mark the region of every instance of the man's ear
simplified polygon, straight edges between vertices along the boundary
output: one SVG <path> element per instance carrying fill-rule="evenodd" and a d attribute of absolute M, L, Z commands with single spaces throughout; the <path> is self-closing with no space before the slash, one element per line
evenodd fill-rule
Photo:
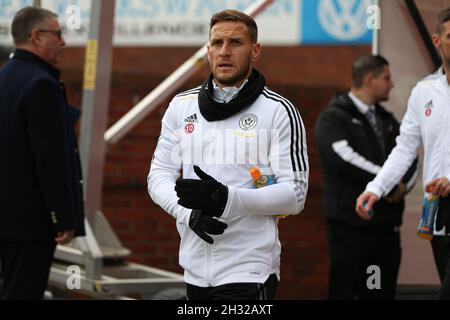
<path fill-rule="evenodd" d="M 210 50 L 210 44 L 208 41 L 207 47 L 207 51 L 206 58 L 207 56 L 207 61 L 210 62 L 209 56 Z"/>
<path fill-rule="evenodd" d="M 440 42 L 440 37 L 439 35 L 434 33 L 433 35 L 432 33 L 432 41 L 435 47 L 435 48 L 439 50 L 440 48 L 441 40 Z"/>
<path fill-rule="evenodd" d="M 372 72 L 368 72 L 365 76 L 364 74 L 363 81 L 363 86 L 368 86 L 370 87 L 374 78 L 374 74 Z"/>
<path fill-rule="evenodd" d="M 37 44 L 40 43 L 41 39 L 40 38 L 40 34 L 38 30 L 39 29 L 33 28 L 30 35 L 30 39 L 33 44 Z"/>
<path fill-rule="evenodd" d="M 261 47 L 260 43 L 257 43 L 253 45 L 252 57 L 252 61 L 254 62 L 258 61 L 261 53 Z"/>

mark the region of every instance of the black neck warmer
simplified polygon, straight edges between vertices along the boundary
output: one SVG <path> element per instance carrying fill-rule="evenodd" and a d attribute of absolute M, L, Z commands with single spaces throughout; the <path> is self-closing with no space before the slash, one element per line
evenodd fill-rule
<path fill-rule="evenodd" d="M 253 68 L 252 73 L 248 79 L 248 81 L 235 98 L 234 98 L 228 103 L 220 103 L 215 101 L 213 97 L 213 75 L 211 74 L 208 80 L 203 83 L 198 96 L 198 101 L 201 114 L 208 121 L 214 121 L 223 120 L 241 111 L 252 104 L 259 96 L 262 92 L 265 86 L 265 79 L 263 75 Z"/>

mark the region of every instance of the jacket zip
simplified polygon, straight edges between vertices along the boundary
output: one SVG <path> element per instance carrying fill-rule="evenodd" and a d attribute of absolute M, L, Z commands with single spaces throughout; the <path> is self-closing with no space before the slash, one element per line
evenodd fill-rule
<path fill-rule="evenodd" d="M 206 267 L 206 280 L 208 284 L 212 284 L 210 282 L 210 277 L 212 261 L 212 245 L 208 244 L 207 243 L 207 248 L 206 260 L 207 258 Z M 218 133 L 219 132 L 222 125 L 222 121 L 218 121 L 216 125 L 216 129 Z M 213 172 L 213 176 L 217 176 L 217 171 L 216 173 L 217 168 L 217 164 L 214 164 Z M 214 145 L 216 145 L 217 141 L 217 135 L 215 135 L 214 141 Z M 213 156 L 217 157 L 217 153 L 216 155 L 217 150 L 216 149 Z"/>
<path fill-rule="evenodd" d="M 211 255 L 212 245 L 208 244 L 206 244 L 206 271 L 205 276 L 206 274 L 206 280 L 209 285 L 211 285 L 210 280 L 211 262 Z"/>

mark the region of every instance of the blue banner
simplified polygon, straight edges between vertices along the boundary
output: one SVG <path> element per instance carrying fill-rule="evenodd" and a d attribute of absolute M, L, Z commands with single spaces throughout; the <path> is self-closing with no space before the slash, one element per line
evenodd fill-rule
<path fill-rule="evenodd" d="M 303 0 L 300 28 L 300 44 L 370 44 L 372 40 L 372 31 L 367 25 L 370 16 L 367 12 L 367 8 L 374 3 L 372 0 Z"/>

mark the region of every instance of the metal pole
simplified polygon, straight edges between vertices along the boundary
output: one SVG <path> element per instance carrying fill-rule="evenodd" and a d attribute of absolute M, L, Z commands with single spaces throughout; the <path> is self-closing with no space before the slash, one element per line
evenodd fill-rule
<path fill-rule="evenodd" d="M 379 30 L 376 28 L 374 28 L 372 32 L 372 54 L 375 55 L 379 54 Z M 380 2 L 379 0 L 375 0 L 375 2 L 374 4 L 380 8 L 380 10 L 379 14 L 381 15 L 381 11 Z"/>
<path fill-rule="evenodd" d="M 149 94 L 134 107 L 109 129 L 104 133 L 104 138 L 107 143 L 116 143 L 130 131 L 162 102 L 179 89 L 188 79 L 205 65 L 207 52 L 207 44 L 206 44 L 199 50 Z M 244 11 L 250 16 L 255 17 L 267 8 L 274 0 L 260 0 Z"/>
<path fill-rule="evenodd" d="M 41 7 L 41 0 L 33 0 L 33 6 L 36 7 Z"/>
<path fill-rule="evenodd" d="M 112 41 L 114 26 L 115 0 L 97 0 L 92 2 L 89 37 L 86 47 L 86 57 L 84 75 L 82 108 L 81 131 L 80 152 L 83 171 L 86 215 L 91 220 L 97 211 L 101 209 L 101 200 L 103 176 L 104 151 L 105 147 L 103 135 L 106 128 L 109 102 L 112 61 Z"/>

